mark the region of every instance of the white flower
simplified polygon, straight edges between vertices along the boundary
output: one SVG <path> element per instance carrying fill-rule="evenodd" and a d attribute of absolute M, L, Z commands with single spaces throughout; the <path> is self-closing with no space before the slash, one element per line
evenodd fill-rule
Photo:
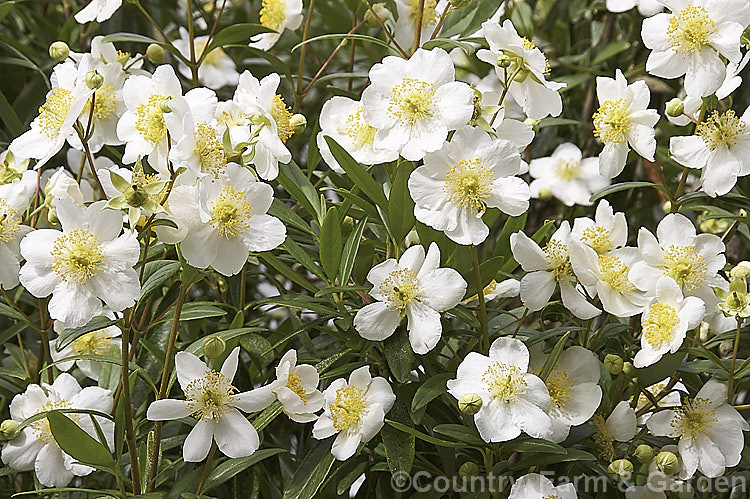
<path fill-rule="evenodd" d="M 50 210 L 54 210 L 60 200 L 69 200 L 77 205 L 81 206 L 86 202 L 80 186 L 69 172 L 65 168 L 61 166 L 54 171 L 47 181 L 44 188 L 45 199 L 45 203 Z M 50 170 L 44 171 L 49 172 Z"/>
<path fill-rule="evenodd" d="M 551 403 L 548 413 L 552 422 L 552 434 L 546 437 L 548 440 L 559 443 L 566 439 L 572 426 L 577 426 L 583 424 L 591 418 L 599 406 L 602 396 L 602 391 L 598 384 L 600 377 L 600 362 L 592 352 L 579 346 L 572 346 L 561 353 L 556 364 L 546 379 L 545 383 L 551 398 Z M 532 348 L 531 354 L 530 371 L 539 373 L 549 356 L 541 352 L 541 343 L 538 349 Z"/>
<path fill-rule="evenodd" d="M 155 169 L 163 173 L 167 171 L 168 139 L 168 129 L 164 117 L 164 108 L 169 106 L 169 100 L 181 97 L 182 93 L 181 85 L 171 66 L 165 64 L 157 67 L 152 76 L 135 75 L 128 78 L 123 86 L 123 95 L 127 110 L 120 119 L 117 126 L 118 137 L 126 143 L 125 150 L 122 160 L 125 164 L 134 163 L 140 156 L 148 156 L 149 164 Z"/>
<path fill-rule="evenodd" d="M 722 475 L 727 467 L 733 467 L 739 463 L 744 445 L 743 431 L 749 431 L 750 427 L 745 420 L 727 401 L 727 385 L 711 378 L 699 391 L 694 398 L 678 409 L 661 411 L 652 415 L 647 422 L 648 429 L 654 436 L 666 436 L 679 439 L 678 448 L 684 467 L 680 474 L 683 479 L 691 478 L 697 469 L 707 477 L 712 478 Z"/>
<path fill-rule="evenodd" d="M 87 476 L 95 469 L 81 464 L 60 449 L 51 432 L 48 419 L 42 418 L 26 426 L 21 433 L 7 443 L 2 449 L 2 459 L 5 464 L 19 471 L 27 471 L 34 470 L 40 483 L 48 487 L 64 487 L 76 476 Z M 99 411 L 107 414 L 112 410 L 113 400 L 110 391 L 97 387 L 87 387 L 82 389 L 74 377 L 66 373 L 61 373 L 51 385 L 44 383 L 40 386 L 36 384 L 30 384 L 24 393 L 16 395 L 10 405 L 11 418 L 19 423 L 41 412 L 58 409 L 81 409 Z M 99 439 L 90 416 L 86 414 L 68 413 L 68 417 L 95 439 Z M 93 416 L 100 426 L 109 446 L 113 447 L 114 435 L 114 422 L 99 416 Z"/>
<path fill-rule="evenodd" d="M 563 221 L 561 225 L 542 249 L 537 243 L 520 231 L 511 235 L 510 240 L 512 253 L 515 259 L 527 273 L 522 277 L 520 294 L 523 304 L 532 311 L 540 310 L 548 303 L 555 288 L 559 284 L 562 302 L 564 306 L 579 318 L 588 319 L 597 316 L 601 311 L 588 301 L 577 286 L 577 280 L 573 272 L 570 260 L 569 248 L 570 244 L 570 227 L 568 221 Z"/>
<path fill-rule="evenodd" d="M 674 160 L 681 165 L 702 170 L 701 176 L 702 190 L 712 197 L 725 194 L 733 188 L 738 177 L 750 174 L 750 129 L 747 129 L 747 124 L 750 119 L 750 107 L 748 107 L 741 117 L 737 117 L 734 111 L 730 110 L 723 112 L 715 111 L 696 127 L 695 134 L 690 136 L 679 136 L 670 138 L 670 153 Z"/>
<path fill-rule="evenodd" d="M 621 71 L 617 68 L 615 78 L 597 77 L 596 82 L 597 95 L 600 106 L 592 117 L 594 126 L 594 136 L 604 143 L 604 148 L 599 157 L 599 172 L 607 178 L 613 178 L 621 173 L 626 163 L 630 146 L 641 156 L 650 161 L 654 160 L 656 144 L 654 127 L 660 117 L 654 109 L 647 109 L 650 99 L 650 92 L 645 82 L 640 80 L 629 85 Z"/>
<path fill-rule="evenodd" d="M 31 123 L 30 130 L 15 139 L 10 143 L 9 150 L 16 156 L 22 158 L 33 158 L 38 160 L 34 168 L 39 168 L 44 164 L 61 149 L 69 135 L 75 133 L 73 127 L 87 102 L 89 97 L 93 91 L 86 86 L 85 76 L 90 68 L 88 63 L 82 63 L 77 66 L 70 60 L 55 66 L 51 79 L 52 89 L 47 93 L 45 103 L 39 107 L 39 114 Z"/>
<path fill-rule="evenodd" d="M 369 366 L 364 366 L 352 371 L 348 380 L 341 378 L 334 381 L 323 393 L 325 401 L 324 412 L 315 423 L 313 429 L 313 437 L 317 439 L 325 439 L 337 433 L 331 452 L 336 459 L 343 461 L 354 455 L 360 443 L 370 441 L 383 427 L 385 414 L 393 407 L 396 397 L 386 379 L 379 377 L 372 378 L 369 371 Z"/>
<path fill-rule="evenodd" d="M 276 380 L 271 383 L 273 392 L 282 405 L 284 412 L 294 421 L 300 423 L 315 421 L 318 417 L 315 413 L 324 407 L 324 396 L 318 389 L 319 377 L 317 369 L 313 366 L 306 364 L 297 365 L 297 350 L 291 349 L 281 358 L 276 369 Z"/>
<path fill-rule="evenodd" d="M 539 198 L 542 188 L 547 191 L 568 206 L 577 205 L 587 206 L 591 205 L 590 199 L 591 195 L 609 185 L 609 180 L 599 174 L 599 160 L 595 157 L 583 159 L 580 149 L 574 143 L 565 143 L 558 146 L 550 157 L 538 158 L 531 161 L 529 165 L 529 173 L 535 179 L 530 186 L 532 197 Z"/>
<path fill-rule="evenodd" d="M 25 235 L 32 231 L 32 227 L 22 224 L 23 216 L 35 192 L 36 182 L 36 175 L 30 171 L 25 171 L 22 176 L 20 181 L 6 184 L 0 184 L 0 289 L 11 289 L 18 285 L 21 256 L 20 251 L 20 242 Z"/>
<path fill-rule="evenodd" d="M 750 51 L 744 55 L 739 63 L 733 62 L 729 62 L 726 69 L 726 76 L 721 86 L 716 90 L 715 94 L 718 99 L 723 99 L 727 97 L 742 84 L 742 79 L 739 75 L 745 67 L 750 61 Z"/>
<path fill-rule="evenodd" d="M 370 293 L 377 301 L 369 304 L 358 311 L 354 319 L 355 328 L 363 338 L 374 341 L 382 340 L 391 336 L 400 323 L 402 318 L 406 316 L 410 342 L 415 353 L 424 354 L 433 349 L 440 339 L 442 332 L 440 313 L 456 306 L 464 295 L 467 284 L 458 272 L 451 268 L 439 268 L 440 260 L 440 252 L 438 246 L 432 242 L 426 256 L 422 245 L 412 246 L 403 253 L 398 261 L 391 258 L 373 267 L 368 274 L 367 280 L 374 285 Z"/>
<path fill-rule="evenodd" d="M 99 23 L 101 23 L 109 19 L 120 7 L 122 3 L 122 0 L 91 0 L 85 7 L 75 14 L 74 19 L 80 24 L 85 24 L 95 20 Z"/>
<path fill-rule="evenodd" d="M 296 30 L 300 25 L 303 19 L 302 10 L 302 0 L 262 0 L 262 5 L 259 14 L 260 24 L 264 27 L 274 31 L 269 33 L 261 33 L 251 37 L 249 45 L 251 47 L 263 50 L 268 50 L 277 42 L 284 30 Z"/>
<path fill-rule="evenodd" d="M 395 161 L 398 157 L 398 152 L 394 150 L 374 148 L 374 141 L 376 129 L 365 122 L 363 117 L 364 107 L 360 102 L 341 96 L 335 96 L 324 104 L 320 114 L 320 124 L 321 130 L 316 139 L 320 154 L 329 166 L 338 173 L 343 175 L 344 171 L 333 156 L 324 136 L 330 136 L 342 147 L 359 163 L 366 165 L 371 165 Z"/>
<path fill-rule="evenodd" d="M 140 286 L 137 273 L 133 268 L 140 255 L 140 247 L 135 233 L 127 232 L 121 235 L 123 223 L 121 214 L 117 211 L 104 209 L 105 201 L 97 202 L 86 208 L 78 206 L 69 200 L 61 200 L 57 206 L 57 215 L 62 226 L 62 232 L 54 229 L 42 229 L 31 232 L 21 242 L 21 253 L 26 261 L 20 272 L 20 282 L 34 297 L 43 298 L 52 294 L 48 306 L 50 317 L 64 322 L 70 328 L 83 326 L 92 318 L 103 302 L 114 312 L 119 312 L 133 305 L 139 296 Z"/>
<path fill-rule="evenodd" d="M 690 220 L 683 215 L 674 213 L 666 216 L 657 226 L 657 238 L 645 228 L 641 228 L 638 234 L 638 246 L 642 260 L 633 265 L 628 278 L 640 289 L 653 294 L 657 282 L 661 276 L 668 276 L 677 283 L 684 295 L 701 297 L 707 305 L 706 310 L 710 310 L 709 304 L 717 301 L 711 286 L 719 287 L 723 289 L 727 288 L 727 282 L 717 274 L 725 265 L 724 244 L 718 236 L 711 234 L 696 235 L 695 228 Z"/>
<path fill-rule="evenodd" d="M 218 89 L 227 85 L 236 85 L 239 77 L 234 61 L 225 52 L 222 48 L 218 47 L 207 53 L 198 69 L 198 80 L 204 85 L 212 89 Z M 180 38 L 173 41 L 174 45 L 184 57 L 190 59 L 189 34 L 185 28 L 180 27 Z M 194 37 L 194 53 L 197 60 L 206 48 L 210 38 L 205 35 Z M 190 68 L 178 59 L 178 70 L 185 78 L 192 78 L 192 73 Z"/>
<path fill-rule="evenodd" d="M 122 332 L 118 326 L 110 326 L 80 336 L 64 347 L 58 352 L 55 348 L 55 340 L 50 340 L 50 352 L 52 359 L 56 361 L 79 355 L 96 355 L 107 356 L 115 351 L 119 352 L 121 347 L 121 337 Z M 57 363 L 56 366 L 63 371 L 69 371 L 75 364 L 86 377 L 98 381 L 102 368 L 102 363 L 94 360 L 77 359 Z M 64 329 L 59 321 L 55 321 L 55 331 Z"/>
<path fill-rule="evenodd" d="M 646 367 L 659 361 L 664 354 L 677 352 L 684 340 L 687 331 L 698 326 L 703 318 L 705 311 L 705 305 L 700 298 L 690 296 L 683 298 L 680 288 L 673 279 L 663 276 L 658 279 L 655 289 L 655 295 L 646 306 L 641 317 L 641 350 L 635 355 L 633 363 L 635 367 L 640 368 Z"/>
<path fill-rule="evenodd" d="M 16 157 L 13 153 L 6 149 L 0 153 L 0 185 L 12 183 L 19 181 L 22 177 L 22 174 L 28 169 L 29 159 L 27 158 Z"/>
<path fill-rule="evenodd" d="M 594 439 L 600 448 L 600 454 L 606 454 L 606 450 L 602 447 L 608 446 L 611 454 L 613 442 L 628 442 L 635 436 L 637 429 L 637 419 L 635 410 L 630 406 L 629 401 L 619 401 L 605 421 L 600 414 L 595 414 L 592 420 L 596 429 L 596 433 Z"/>
<path fill-rule="evenodd" d="M 664 7 L 662 3 L 658 0 L 606 0 L 606 7 L 608 11 L 616 13 L 624 12 L 637 6 L 638 13 L 645 17 L 651 16 L 660 12 Z"/>
<path fill-rule="evenodd" d="M 187 233 L 181 241 L 165 240 L 170 243 L 180 242 L 181 251 L 187 261 L 194 267 L 203 268 L 210 266 L 223 275 L 230 276 L 239 272 L 247 260 L 250 252 L 269 251 L 284 242 L 286 235 L 286 229 L 282 222 L 276 218 L 266 214 L 273 200 L 273 189 L 268 185 L 257 181 L 252 173 L 245 168 L 233 163 L 226 166 L 226 172 L 215 179 L 212 175 L 203 177 L 193 186 L 177 186 L 172 192 L 169 199 L 169 211 L 181 230 L 187 229 Z"/>
<path fill-rule="evenodd" d="M 374 65 L 369 72 L 371 84 L 362 95 L 365 122 L 377 129 L 373 143 L 374 148 L 396 150 L 405 158 L 412 161 L 422 160 L 427 152 L 433 152 L 441 148 L 450 130 L 455 130 L 467 124 L 473 113 L 473 91 L 467 84 L 455 81 L 455 69 L 449 55 L 444 50 L 437 48 L 430 51 L 419 49 L 407 60 L 394 56 L 385 57 L 382 62 Z"/>
<path fill-rule="evenodd" d="M 685 75 L 685 87 L 687 94 L 702 97 L 712 94 L 721 86 L 726 74 L 726 70 L 720 56 L 724 56 L 731 62 L 739 63 L 741 59 L 740 46 L 740 38 L 744 29 L 750 22 L 750 6 L 745 0 L 717 0 L 708 2 L 696 0 L 666 0 L 662 2 L 672 12 L 658 14 L 643 21 L 641 34 L 646 47 L 652 50 L 646 62 L 646 70 L 651 74 L 659 77 L 672 79 Z"/>
<path fill-rule="evenodd" d="M 562 110 L 562 101 L 558 91 L 567 84 L 545 80 L 549 70 L 549 66 L 546 58 L 533 42 L 520 36 L 510 20 L 506 19 L 501 27 L 497 21 L 488 20 L 482 26 L 483 31 L 489 45 L 490 49 L 480 49 L 477 53 L 477 58 L 494 66 L 497 77 L 502 81 L 516 73 L 516 78 L 509 84 L 508 91 L 516 102 L 521 106 L 528 117 L 534 119 L 541 119 L 547 116 L 558 116 Z M 496 64 L 500 56 L 509 57 L 511 61 L 510 67 L 504 68 Z"/>
<path fill-rule="evenodd" d="M 657 408 L 677 407 L 681 405 L 681 393 L 687 393 L 687 388 L 680 382 L 676 382 L 667 394 L 662 397 L 661 394 L 671 382 L 671 378 L 668 377 L 647 387 L 639 394 L 636 407 L 638 411 L 647 407 L 652 409 L 637 418 L 640 425 L 644 424 Z M 657 400 L 657 407 L 654 407 L 650 400 L 659 396 L 662 398 Z M 651 396 L 650 398 L 644 392 L 648 392 Z"/>
<path fill-rule="evenodd" d="M 578 498 L 575 487 L 572 483 L 565 483 L 558 486 L 554 486 L 553 482 L 543 475 L 536 473 L 530 473 L 521 477 L 513 483 L 508 499 L 546 499 L 550 498 L 561 499 L 574 499 Z"/>
<path fill-rule="evenodd" d="M 415 35 L 416 22 L 416 18 L 419 8 L 420 0 L 396 0 L 395 3 L 397 11 L 398 17 L 393 30 L 395 40 L 403 49 L 408 50 L 412 47 Z M 425 0 L 423 6 L 422 20 L 420 38 L 420 45 L 430 40 L 441 17 L 450 3 L 446 0 Z"/>
<path fill-rule="evenodd" d="M 467 127 L 456 132 L 451 141 L 446 143 L 439 151 L 426 154 L 424 164 L 413 171 L 408 181 L 409 191 L 415 203 L 414 214 L 418 220 L 443 232 L 456 243 L 478 245 L 488 237 L 489 229 L 481 218 L 487 207 L 495 207 L 512 216 L 522 215 L 528 208 L 529 188 L 525 181 L 515 176 L 521 173 L 521 161 L 516 146 L 505 140 L 492 138 L 481 129 Z"/>
<path fill-rule="evenodd" d="M 597 206 L 594 220 L 585 217 L 581 217 L 574 220 L 571 236 L 573 240 L 583 243 L 594 249 L 599 254 L 606 254 L 616 249 L 623 247 L 627 242 L 628 229 L 626 217 L 622 212 L 614 213 L 612 207 L 606 200 L 602 199 Z"/>
<path fill-rule="evenodd" d="M 497 283 L 494 279 L 484 288 L 483 292 L 486 303 L 487 302 L 496 298 L 510 298 L 519 296 L 520 292 L 520 283 L 517 279 L 509 278 Z"/>
<path fill-rule="evenodd" d="M 246 457 L 254 453 L 259 446 L 259 437 L 255 428 L 240 412 L 253 413 L 264 409 L 274 400 L 268 385 L 255 390 L 238 393 L 232 385 L 237 369 L 239 360 L 239 347 L 236 347 L 227 358 L 219 371 L 212 370 L 196 356 L 188 352 L 178 352 L 175 356 L 175 366 L 178 381 L 185 395 L 186 400 L 168 399 L 157 400 L 151 403 L 147 411 L 147 418 L 152 421 L 161 421 L 182 419 L 192 415 L 197 421 L 185 440 L 183 448 L 183 459 L 187 462 L 199 462 L 206 458 L 214 440 L 220 451 L 230 458 Z"/>
<path fill-rule="evenodd" d="M 482 439 L 487 442 L 501 442 L 513 439 L 520 435 L 522 431 L 535 438 L 547 438 L 553 431 L 551 418 L 547 415 L 551 402 L 550 395 L 543 381 L 538 377 L 527 372 L 529 361 L 529 353 L 527 347 L 519 340 L 502 336 L 492 343 L 488 357 L 476 352 L 470 352 L 459 365 L 456 378 L 447 382 L 448 393 L 457 399 L 468 393 L 476 393 L 482 400 L 482 406 L 474 416 L 475 423 Z"/>

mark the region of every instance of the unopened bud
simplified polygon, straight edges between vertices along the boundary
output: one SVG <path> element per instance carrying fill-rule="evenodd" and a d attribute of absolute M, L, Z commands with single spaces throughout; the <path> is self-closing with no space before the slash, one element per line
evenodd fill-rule
<path fill-rule="evenodd" d="M 498 66 L 502 68 L 506 68 L 510 67 L 513 61 L 512 58 L 505 54 L 500 54 L 502 55 L 499 55 L 496 61 L 497 66 Z"/>
<path fill-rule="evenodd" d="M 147 192 L 140 188 L 136 185 L 132 185 L 127 188 L 123 194 L 126 201 L 129 206 L 136 207 L 141 207 L 148 201 L 149 197 Z"/>
<path fill-rule="evenodd" d="M 612 462 L 609 466 L 607 471 L 610 477 L 615 480 L 623 480 L 628 481 L 634 470 L 633 463 L 626 459 L 619 459 Z"/>
<path fill-rule="evenodd" d="M 462 395 L 458 402 L 458 406 L 460 411 L 465 414 L 469 415 L 473 415 L 479 412 L 483 404 L 481 397 L 475 393 L 469 393 Z"/>
<path fill-rule="evenodd" d="M 92 90 L 96 90 L 102 86 L 104 82 L 104 77 L 96 70 L 92 70 L 87 73 L 85 78 L 85 82 L 88 88 Z"/>
<path fill-rule="evenodd" d="M 376 3 L 371 6 L 371 9 L 369 9 L 365 12 L 364 19 L 369 27 L 379 27 L 381 23 L 377 20 L 384 21 L 390 17 L 390 12 L 387 7 L 385 3 Z"/>
<path fill-rule="evenodd" d="M 469 478 L 479 475 L 479 467 L 476 463 L 471 461 L 467 461 L 460 466 L 458 472 L 459 476 Z"/>
<path fill-rule="evenodd" d="M 307 125 L 307 121 L 305 116 L 301 114 L 294 114 L 290 119 L 290 125 L 292 126 L 294 134 L 298 134 L 303 133 Z"/>
<path fill-rule="evenodd" d="M 10 440 L 14 438 L 18 433 L 19 423 L 14 420 L 9 419 L 3 421 L 0 425 L 0 440 Z"/>
<path fill-rule="evenodd" d="M 202 352 L 205 357 L 209 359 L 213 359 L 218 357 L 224 352 L 226 348 L 226 344 L 224 340 L 217 336 L 212 336 L 203 340 L 201 346 Z"/>
<path fill-rule="evenodd" d="M 545 201 L 550 199 L 553 197 L 553 193 L 549 188 L 545 187 L 541 187 L 538 192 L 538 198 Z"/>
<path fill-rule="evenodd" d="M 667 451 L 663 451 L 658 453 L 656 457 L 656 464 L 658 469 L 667 475 L 671 475 L 677 471 L 679 462 L 677 457 L 674 453 Z"/>
<path fill-rule="evenodd" d="M 667 103 L 665 109 L 667 114 L 671 117 L 677 117 L 682 115 L 684 111 L 684 104 L 682 100 L 678 98 L 674 98 Z"/>
<path fill-rule="evenodd" d="M 670 201 L 665 201 L 662 206 L 662 211 L 663 209 L 664 213 L 670 213 L 671 211 L 672 205 Z"/>
<path fill-rule="evenodd" d="M 534 133 L 538 133 L 540 120 L 538 120 L 530 118 L 525 118 L 524 123 L 531 126 L 534 132 Z"/>
<path fill-rule="evenodd" d="M 165 53 L 165 49 L 159 45 L 152 43 L 147 47 L 146 51 L 146 55 L 148 59 L 151 63 L 157 64 L 161 63 L 164 59 Z"/>
<path fill-rule="evenodd" d="M 619 375 L 623 370 L 624 363 L 621 357 L 615 354 L 606 354 L 604 361 L 604 365 L 608 372 L 612 375 Z"/>
<path fill-rule="evenodd" d="M 624 362 L 622 372 L 629 377 L 634 378 L 637 374 L 637 373 L 636 369 L 632 363 L 630 362 Z"/>
<path fill-rule="evenodd" d="M 735 279 L 739 279 L 744 278 L 750 276 L 750 261 L 742 261 L 736 265 L 730 272 L 730 276 Z"/>
<path fill-rule="evenodd" d="M 56 61 L 61 62 L 68 58 L 70 51 L 68 44 L 62 41 L 55 41 L 50 45 L 49 50 L 49 54 L 52 59 Z"/>
<path fill-rule="evenodd" d="M 651 446 L 644 444 L 640 444 L 635 450 L 633 454 L 641 463 L 646 463 L 650 462 L 654 455 L 654 451 Z"/>

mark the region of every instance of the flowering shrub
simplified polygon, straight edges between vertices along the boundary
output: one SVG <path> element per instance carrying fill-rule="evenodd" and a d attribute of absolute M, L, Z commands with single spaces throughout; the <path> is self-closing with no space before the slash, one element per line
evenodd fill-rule
<path fill-rule="evenodd" d="M 745 0 L 537 1 L 459 0 L 306 0 L 210 1 L 98 0 L 35 2 L 0 3 L 0 336 L 3 354 L 0 369 L 0 493 L 3 497 L 278 498 L 346 497 L 607 498 L 745 497 L 748 492 L 750 372 L 748 276 L 750 133 L 742 72 L 750 57 L 750 4 Z"/>

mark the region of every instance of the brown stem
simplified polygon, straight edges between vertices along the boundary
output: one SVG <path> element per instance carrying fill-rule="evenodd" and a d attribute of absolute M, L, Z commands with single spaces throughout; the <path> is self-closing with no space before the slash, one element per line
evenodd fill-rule
<path fill-rule="evenodd" d="M 138 496 L 141 492 L 137 446 L 134 432 L 130 392 L 129 373 L 129 347 L 131 327 L 125 327 L 122 332 L 121 351 L 122 356 L 121 381 L 125 421 L 125 431 L 130 461 L 133 493 Z M 131 311 L 131 318 L 135 311 Z"/>
<path fill-rule="evenodd" d="M 306 95 L 310 90 L 313 85 L 317 80 L 323 73 L 339 50 L 344 46 L 347 40 L 343 39 L 338 45 L 327 59 L 320 68 L 309 84 L 301 91 L 300 96 Z M 360 27 L 367 22 L 363 20 L 352 28 L 347 34 L 352 34 L 356 32 Z"/>
<path fill-rule="evenodd" d="M 421 35 L 423 19 L 424 9 L 425 0 L 419 0 L 418 6 L 415 18 L 415 32 L 412 46 L 411 50 L 412 54 L 416 52 L 420 45 L 421 39 Z"/>
<path fill-rule="evenodd" d="M 94 163 L 93 157 L 88 144 L 88 141 L 82 129 L 80 122 L 76 122 L 74 127 L 84 148 L 85 154 L 90 166 L 90 168 L 92 175 L 95 180 L 100 192 L 102 199 L 107 200 L 108 198 L 104 190 L 95 168 Z"/>
<path fill-rule="evenodd" d="M 295 113 L 299 111 L 303 94 L 303 80 L 306 51 L 307 46 L 305 43 L 301 48 L 298 70 L 298 74 L 296 94 L 293 109 Z M 315 0 L 310 0 L 303 30 L 302 43 L 304 43 L 308 38 L 309 31 Z"/>

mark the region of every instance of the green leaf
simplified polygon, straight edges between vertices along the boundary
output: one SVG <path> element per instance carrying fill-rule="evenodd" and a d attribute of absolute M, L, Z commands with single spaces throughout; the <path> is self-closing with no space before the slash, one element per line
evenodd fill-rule
<path fill-rule="evenodd" d="M 571 333 L 569 330 L 558 340 L 550 354 L 546 360 L 540 372 L 539 377 L 545 382 L 555 366 Z"/>
<path fill-rule="evenodd" d="M 319 223 L 322 222 L 324 213 L 321 208 L 317 191 L 296 163 L 292 161 L 289 164 L 279 164 L 279 174 L 277 178 L 280 185 L 299 203 L 305 208 L 309 214 L 314 216 Z"/>
<path fill-rule="evenodd" d="M 644 187 L 652 187 L 668 195 L 671 195 L 663 186 L 651 182 L 641 181 L 635 181 L 631 182 L 625 182 L 612 185 L 598 191 L 591 196 L 589 201 L 593 203 L 602 198 L 616 192 Z"/>
<path fill-rule="evenodd" d="M 51 433 L 62 450 L 78 461 L 85 464 L 94 465 L 105 468 L 112 468 L 114 465 L 114 460 L 108 448 L 93 438 L 72 420 L 57 410 L 47 412 L 47 419 L 49 423 Z"/>
<path fill-rule="evenodd" d="M 366 216 L 358 222 L 349 235 L 343 249 L 342 254 L 339 272 L 340 283 L 346 285 L 348 282 L 351 275 L 360 245 L 362 237 L 368 218 Z"/>
<path fill-rule="evenodd" d="M 596 457 L 588 452 L 573 448 L 567 448 L 565 454 L 551 454 L 545 455 L 537 454 L 533 454 L 524 457 L 509 467 L 511 471 L 527 469 L 533 466 L 541 466 L 563 462 L 588 461 L 595 461 Z"/>
<path fill-rule="evenodd" d="M 350 156 L 348 152 L 339 145 L 335 140 L 328 136 L 323 136 L 328 144 L 332 154 L 339 164 L 345 171 L 355 185 L 383 210 L 388 210 L 388 202 L 382 188 L 365 169 Z"/>
<path fill-rule="evenodd" d="M 5 316 L 17 320 L 22 321 L 26 321 L 25 317 L 21 313 L 9 306 L 1 302 L 0 303 L 0 316 Z"/>
<path fill-rule="evenodd" d="M 303 288 L 313 293 L 317 292 L 318 288 L 298 274 L 271 252 L 270 251 L 259 254 L 260 258 L 264 260 L 269 266 Z"/>
<path fill-rule="evenodd" d="M 480 274 L 483 289 L 492 281 L 503 266 L 504 261 L 504 257 L 500 256 L 496 256 L 480 264 Z M 468 284 L 465 296 L 473 296 L 477 294 L 476 278 L 467 279 Z M 468 265 L 466 268 L 470 268 Z"/>
<path fill-rule="evenodd" d="M 241 23 L 228 26 L 220 30 L 214 37 L 204 51 L 203 58 L 216 48 L 232 44 L 241 43 L 249 43 L 251 37 L 257 34 L 272 32 L 274 31 L 259 24 L 249 23 Z M 199 56 L 202 54 L 195 54 Z"/>
<path fill-rule="evenodd" d="M 283 407 L 280 402 L 276 399 L 269 407 L 264 410 L 252 421 L 252 425 L 256 428 L 257 431 L 261 431 L 269 424 L 279 415 L 283 412 Z"/>
<path fill-rule="evenodd" d="M 480 437 L 476 430 L 460 424 L 441 424 L 434 427 L 433 430 L 436 434 L 442 435 L 450 438 L 454 440 L 476 446 L 483 446 L 485 443 Z"/>
<path fill-rule="evenodd" d="M 509 442 L 502 447 L 504 451 L 531 453 L 539 453 L 547 455 L 551 454 L 560 455 L 566 455 L 567 451 L 565 448 L 557 444 L 544 439 L 529 438 L 527 439 L 518 441 L 516 440 Z"/>
<path fill-rule="evenodd" d="M 390 230 L 397 243 L 400 244 L 414 225 L 415 221 L 414 212 L 414 202 L 411 197 L 408 187 L 408 179 L 415 167 L 413 163 L 409 162 L 403 162 L 398 167 L 392 187 L 389 195 L 388 210 L 388 217 L 390 226 Z"/>
<path fill-rule="evenodd" d="M 159 288 L 168 280 L 180 270 L 180 262 L 169 260 L 158 260 L 145 263 L 143 278 L 143 283 L 140 294 L 139 303 L 152 292 Z"/>
<path fill-rule="evenodd" d="M 112 319 L 102 316 L 97 316 L 92 319 L 84 326 L 77 328 L 65 329 L 59 334 L 55 344 L 56 351 L 59 351 L 79 337 L 85 334 L 103 329 L 118 323 L 117 319 Z"/>
<path fill-rule="evenodd" d="M 216 337 L 220 338 L 227 342 L 233 339 L 254 333 L 264 332 L 267 329 L 256 327 L 246 327 L 244 328 L 230 329 L 203 336 L 189 345 L 185 350 L 195 355 L 199 355 L 201 351 L 201 346 L 204 341 L 209 338 Z"/>
<path fill-rule="evenodd" d="M 353 33 L 346 34 L 346 33 L 341 34 L 335 33 L 333 34 L 328 34 L 310 38 L 294 46 L 290 51 L 293 52 L 303 46 L 312 42 L 331 39 L 341 39 L 352 40 L 367 41 L 386 48 L 391 48 L 391 45 L 382 40 L 371 36 Z"/>
<path fill-rule="evenodd" d="M 348 473 L 338 482 L 337 487 L 337 494 L 342 495 L 348 490 L 349 490 L 354 483 L 366 470 L 369 463 L 366 461 L 364 461 L 355 466 L 353 470 Z"/>
<path fill-rule="evenodd" d="M 321 269 L 320 267 L 307 252 L 296 243 L 291 237 L 288 236 L 282 246 L 297 263 L 299 263 L 311 272 L 320 278 L 324 280 L 324 269 Z"/>
<path fill-rule="evenodd" d="M 398 328 L 395 333 L 383 341 L 383 350 L 389 367 L 396 380 L 402 383 L 406 382 L 412 369 L 414 354 L 406 331 L 402 328 Z"/>
<path fill-rule="evenodd" d="M 436 398 L 446 393 L 446 384 L 448 380 L 456 377 L 450 373 L 441 373 L 432 376 L 423 383 L 416 391 L 412 400 L 411 407 L 412 413 L 419 411 L 423 407 Z"/>
<path fill-rule="evenodd" d="M 334 457 L 330 452 L 333 439 L 328 439 L 316 443 L 301 462 L 284 492 L 283 499 L 312 499 L 316 494 L 329 473 L 334 461 Z"/>
<path fill-rule="evenodd" d="M 406 476 L 411 472 L 415 455 L 415 435 L 410 435 L 405 438 L 402 432 L 391 426 L 384 426 L 381 430 L 381 435 L 389 468 L 397 486 L 402 486 Z M 412 425 L 406 406 L 402 400 L 397 399 L 396 403 L 389 413 L 389 417 L 408 426 Z"/>
<path fill-rule="evenodd" d="M 261 449 L 249 456 L 241 458 L 230 459 L 223 462 L 210 472 L 206 480 L 202 490 L 205 494 L 215 487 L 227 481 L 239 473 L 259 462 L 263 460 L 287 451 L 285 449 L 277 448 L 271 449 Z"/>
<path fill-rule="evenodd" d="M 453 442 L 444 440 L 428 435 L 401 423 L 386 419 L 385 423 L 407 434 L 413 435 L 423 441 L 442 447 L 451 447 L 455 448 L 462 447 L 466 447 L 466 443 Z"/>
<path fill-rule="evenodd" d="M 328 211 L 321 227 L 321 234 L 319 250 L 321 263 L 326 274 L 330 282 L 334 282 L 338 272 L 342 251 L 342 243 L 341 224 L 336 207 L 331 207 Z"/>
<path fill-rule="evenodd" d="M 591 63 L 592 66 L 595 66 L 601 63 L 618 54 L 627 50 L 631 47 L 631 43 L 626 40 L 621 40 L 619 41 L 612 42 L 607 45 L 600 51 L 599 51 L 594 59 Z"/>
<path fill-rule="evenodd" d="M 208 302 L 184 303 L 180 316 L 180 321 L 187 321 L 213 317 L 219 317 L 227 314 L 227 311 L 215 306 L 208 304 Z M 175 314 L 173 309 L 162 318 L 162 321 L 167 320 L 172 320 L 172 316 Z"/>

